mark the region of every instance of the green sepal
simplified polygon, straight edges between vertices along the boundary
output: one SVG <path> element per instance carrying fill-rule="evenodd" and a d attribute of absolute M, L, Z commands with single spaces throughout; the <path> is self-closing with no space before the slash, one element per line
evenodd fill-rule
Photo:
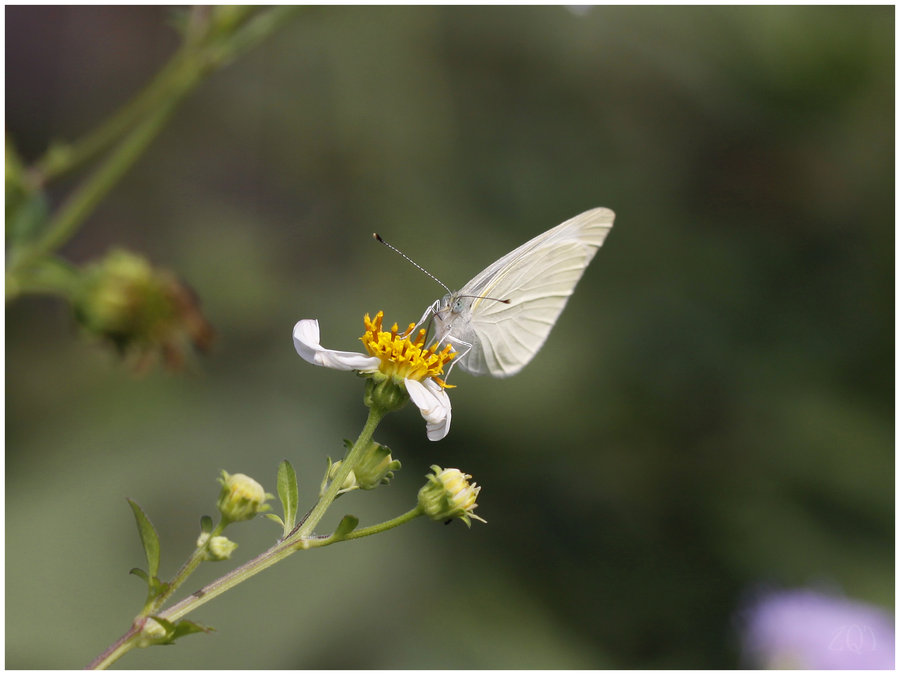
<path fill-rule="evenodd" d="M 391 377 L 381 376 L 385 379 L 379 379 L 377 375 L 367 380 L 364 396 L 364 404 L 369 408 L 377 408 L 382 415 L 402 408 L 410 398 L 404 386 L 397 384 Z"/>
<path fill-rule="evenodd" d="M 329 539 L 333 541 L 339 541 L 344 539 L 359 525 L 359 518 L 349 514 L 344 516 Z"/>
<path fill-rule="evenodd" d="M 137 503 L 130 499 L 127 499 L 134 513 L 143 547 L 148 561 L 148 575 L 152 578 L 156 578 L 158 572 L 160 559 L 160 548 L 159 539 L 156 531 L 149 519 Z"/>
<path fill-rule="evenodd" d="M 209 515 L 205 515 L 201 517 L 201 532 L 205 534 L 211 533 L 213 529 L 213 520 Z"/>
<path fill-rule="evenodd" d="M 295 471 L 288 460 L 284 459 L 279 465 L 277 475 L 277 491 L 282 504 L 284 516 L 283 520 L 281 521 L 284 528 L 284 536 L 287 536 L 293 528 L 295 523 L 299 498 L 299 492 L 298 483 Z"/>

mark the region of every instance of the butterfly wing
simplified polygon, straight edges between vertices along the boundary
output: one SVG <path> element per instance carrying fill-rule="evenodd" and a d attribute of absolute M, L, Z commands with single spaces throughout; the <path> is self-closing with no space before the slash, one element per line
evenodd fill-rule
<path fill-rule="evenodd" d="M 455 295 L 464 296 L 485 296 L 499 300 L 510 299 L 509 304 L 478 297 L 471 302 L 468 312 L 451 336 L 471 343 L 472 347 L 458 365 L 474 375 L 489 374 L 498 378 L 517 374 L 539 351 L 586 268 L 605 239 L 614 222 L 614 212 L 605 208 L 597 208 L 581 214 L 541 234 L 498 260 L 476 276 Z"/>

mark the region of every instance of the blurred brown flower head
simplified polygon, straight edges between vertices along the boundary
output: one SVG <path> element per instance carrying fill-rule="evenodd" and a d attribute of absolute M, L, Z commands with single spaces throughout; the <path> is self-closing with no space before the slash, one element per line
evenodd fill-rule
<path fill-rule="evenodd" d="M 208 352 L 213 340 L 213 329 L 201 312 L 196 295 L 175 275 L 169 271 L 155 268 L 141 256 L 122 249 L 114 249 L 99 261 L 84 267 L 81 285 L 74 299 L 74 313 L 79 324 L 89 333 L 112 345 L 121 356 L 133 359 L 136 369 L 142 371 L 148 368 L 157 357 L 161 357 L 167 367 L 176 370 L 183 367 L 190 346 L 201 352 Z"/>

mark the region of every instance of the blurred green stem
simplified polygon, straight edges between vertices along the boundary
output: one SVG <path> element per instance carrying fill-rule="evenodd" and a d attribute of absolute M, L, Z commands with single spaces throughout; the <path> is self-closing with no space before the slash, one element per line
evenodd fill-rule
<path fill-rule="evenodd" d="M 39 184 L 77 168 L 117 142 L 107 159 L 79 185 L 50 220 L 41 236 L 34 241 L 10 252 L 7 276 L 7 300 L 17 296 L 22 284 L 16 281 L 36 262 L 55 251 L 70 239 L 102 200 L 138 159 L 170 118 L 180 102 L 204 78 L 265 38 L 285 21 L 298 8 L 287 6 L 280 6 L 253 13 L 249 7 L 198 7 L 191 11 L 184 31 L 185 37 L 180 49 L 147 87 L 107 122 L 81 140 L 69 146 L 53 146 L 31 171 L 32 183 Z"/>
<path fill-rule="evenodd" d="M 73 235 L 86 218 L 140 156 L 171 115 L 181 97 L 186 93 L 187 89 L 172 97 L 158 108 L 117 146 L 108 159 L 76 189 L 50 221 L 44 235 L 11 261 L 11 272 L 13 276 L 32 265 L 39 259 L 55 251 Z"/>
<path fill-rule="evenodd" d="M 8 275 L 5 292 L 7 300 L 24 293 L 46 293 L 70 298 L 77 287 L 80 277 L 77 268 L 61 258 L 46 256 L 34 263 L 27 269 L 27 273 L 18 275 L 14 277 Z"/>

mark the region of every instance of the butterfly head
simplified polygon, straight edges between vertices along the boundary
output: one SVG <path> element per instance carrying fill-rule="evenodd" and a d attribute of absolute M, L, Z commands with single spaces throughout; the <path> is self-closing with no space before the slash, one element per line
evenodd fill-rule
<path fill-rule="evenodd" d="M 467 311 L 472 306 L 473 296 L 461 296 L 455 293 L 448 293 L 439 300 L 438 312 L 445 316 L 448 312 L 453 315 L 460 315 Z"/>

